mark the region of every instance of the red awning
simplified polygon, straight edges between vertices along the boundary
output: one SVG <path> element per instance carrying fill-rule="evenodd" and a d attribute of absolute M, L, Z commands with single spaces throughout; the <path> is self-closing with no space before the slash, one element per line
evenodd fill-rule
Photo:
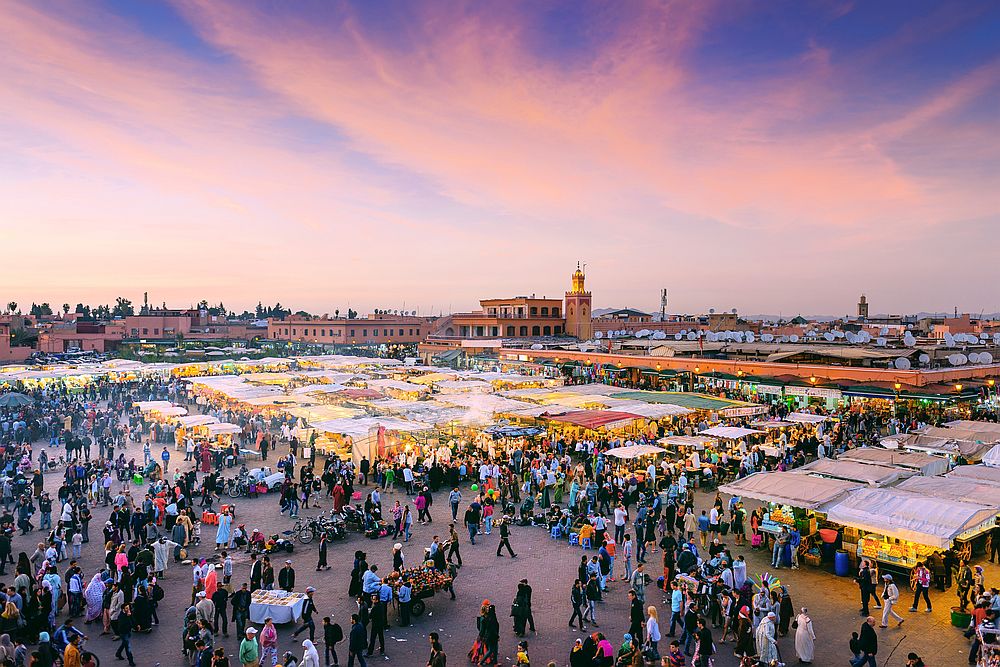
<path fill-rule="evenodd" d="M 581 410 L 569 412 L 565 414 L 546 417 L 551 421 L 569 423 L 590 429 L 595 429 L 619 422 L 626 422 L 643 418 L 639 415 L 626 412 L 605 410 Z"/>

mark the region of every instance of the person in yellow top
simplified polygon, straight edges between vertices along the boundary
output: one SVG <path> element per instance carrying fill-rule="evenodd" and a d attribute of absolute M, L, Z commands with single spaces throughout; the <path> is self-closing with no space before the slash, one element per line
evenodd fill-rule
<path fill-rule="evenodd" d="M 70 635 L 70 640 L 64 651 L 63 660 L 63 667 L 82 667 L 81 653 L 77 645 L 79 641 L 79 635 L 74 634 Z"/>
<path fill-rule="evenodd" d="M 594 528 L 589 522 L 585 522 L 583 526 L 580 529 L 578 540 L 582 543 L 584 539 L 592 539 L 595 532 Z"/>
<path fill-rule="evenodd" d="M 521 641 L 518 645 L 516 656 L 516 665 L 526 667 L 530 667 L 530 660 L 527 653 L 528 645 L 527 641 Z"/>

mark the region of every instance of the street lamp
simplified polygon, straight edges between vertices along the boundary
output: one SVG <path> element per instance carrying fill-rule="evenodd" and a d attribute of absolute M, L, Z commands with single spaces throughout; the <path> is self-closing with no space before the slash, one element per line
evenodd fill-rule
<path fill-rule="evenodd" d="M 897 406 L 899 398 L 899 395 L 901 387 L 901 383 L 897 382 L 893 384 L 895 394 L 893 404 L 893 416 L 896 417 L 897 411 Z"/>
<path fill-rule="evenodd" d="M 811 382 L 809 383 L 815 384 L 817 381 L 817 377 L 815 376 L 810 376 L 809 381 Z"/>

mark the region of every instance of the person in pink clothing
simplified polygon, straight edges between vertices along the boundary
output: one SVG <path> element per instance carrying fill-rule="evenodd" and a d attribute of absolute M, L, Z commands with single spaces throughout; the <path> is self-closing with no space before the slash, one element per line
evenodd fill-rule
<path fill-rule="evenodd" d="M 267 665 L 269 659 L 271 667 L 275 667 L 278 661 L 277 646 L 277 631 L 273 623 L 272 619 L 269 617 L 265 619 L 265 624 L 260 633 L 260 657 L 259 666 L 264 667 Z"/>
<path fill-rule="evenodd" d="M 114 561 L 117 571 L 120 572 L 128 567 L 128 557 L 125 551 L 125 545 L 120 545 L 116 554 Z"/>

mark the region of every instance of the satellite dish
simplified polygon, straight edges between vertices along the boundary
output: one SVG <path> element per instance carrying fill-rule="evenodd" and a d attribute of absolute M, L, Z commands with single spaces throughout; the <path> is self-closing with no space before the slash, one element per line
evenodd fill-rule
<path fill-rule="evenodd" d="M 709 314 L 713 314 L 715 313 L 715 309 L 714 308 L 710 308 L 709 310 Z"/>
<path fill-rule="evenodd" d="M 989 334 L 988 334 L 984 332 L 980 334 L 980 340 L 986 340 L 989 338 Z"/>
<path fill-rule="evenodd" d="M 908 331 L 903 340 L 905 346 L 909 347 L 913 347 L 916 343 L 915 339 Z"/>
<path fill-rule="evenodd" d="M 924 365 L 925 365 L 929 364 L 930 360 L 930 356 L 926 354 L 920 354 L 919 357 L 919 362 Z"/>
<path fill-rule="evenodd" d="M 751 343 L 755 342 L 755 337 L 753 333 L 751 332 L 747 332 L 746 337 L 746 342 Z"/>
<path fill-rule="evenodd" d="M 993 364 L 993 355 L 989 352 L 981 352 L 979 355 L 979 363 L 984 364 Z"/>
<path fill-rule="evenodd" d="M 657 331 L 654 335 L 653 337 L 658 340 L 661 340 L 667 338 L 666 333 L 661 331 Z"/>
<path fill-rule="evenodd" d="M 945 345 L 948 347 L 953 347 L 955 343 L 955 337 L 950 333 L 946 332 L 944 336 Z"/>
<path fill-rule="evenodd" d="M 829 342 L 832 342 L 835 338 L 834 334 L 831 332 L 828 332 L 824 333 L 824 339 Z"/>
<path fill-rule="evenodd" d="M 852 344 L 856 342 L 855 336 L 852 332 L 848 332 L 844 335 L 848 343 Z"/>
<path fill-rule="evenodd" d="M 902 370 L 906 370 L 910 368 L 910 362 L 908 358 L 904 357 L 899 357 L 894 361 L 894 365 L 896 369 Z"/>
<path fill-rule="evenodd" d="M 596 339 L 602 339 L 604 334 L 600 331 L 598 331 L 594 333 Z"/>
<path fill-rule="evenodd" d="M 783 335 L 783 336 L 780 337 L 779 342 L 782 343 L 787 343 L 788 341 L 788 337 Z"/>
<path fill-rule="evenodd" d="M 799 336 L 794 334 L 789 337 L 790 342 L 795 343 L 799 342 Z"/>
<path fill-rule="evenodd" d="M 762 341 L 768 343 L 772 342 L 774 338 L 773 334 L 767 333 L 766 333 L 761 336 Z"/>
<path fill-rule="evenodd" d="M 693 341 L 697 339 L 697 337 L 695 333 L 694 332 L 690 332 L 687 334 L 687 338 L 689 341 Z"/>
<path fill-rule="evenodd" d="M 888 327 L 882 327 L 880 330 L 880 336 L 884 336 L 888 335 L 889 331 Z"/>
<path fill-rule="evenodd" d="M 958 361 L 958 365 L 965 365 L 969 360 L 967 356 L 965 354 L 959 353 L 958 355 L 957 353 Z"/>
<path fill-rule="evenodd" d="M 886 346 L 887 341 L 886 338 L 880 337 L 876 339 L 876 345 L 882 347 Z"/>
<path fill-rule="evenodd" d="M 675 333 L 674 338 L 675 340 L 680 341 L 682 337 L 683 336 L 679 333 Z"/>
<path fill-rule="evenodd" d="M 979 354 L 976 352 L 972 352 L 968 354 L 968 359 L 969 363 L 979 363 Z"/>
<path fill-rule="evenodd" d="M 688 330 L 686 329 L 681 329 L 679 333 L 683 336 L 686 336 L 688 332 Z"/>

